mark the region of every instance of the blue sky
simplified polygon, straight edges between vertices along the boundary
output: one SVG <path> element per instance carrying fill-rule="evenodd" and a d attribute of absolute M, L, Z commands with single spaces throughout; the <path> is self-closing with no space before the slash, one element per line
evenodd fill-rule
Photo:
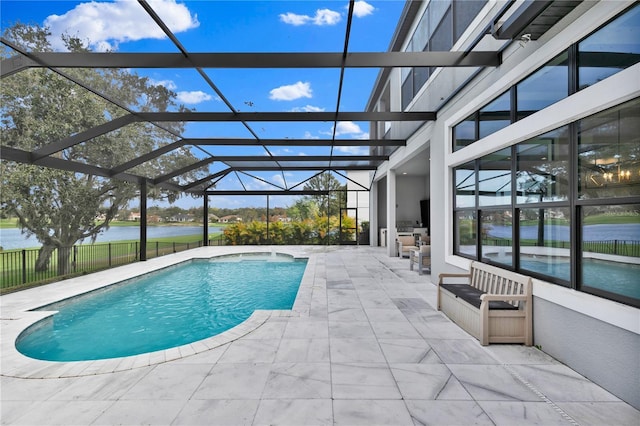
<path fill-rule="evenodd" d="M 348 1 L 243 1 L 198 0 L 194 1 L 158 0 L 149 2 L 189 52 L 341 52 L 344 47 Z M 55 38 L 65 31 L 89 41 L 95 51 L 142 52 L 178 52 L 177 48 L 165 37 L 135 0 L 121 0 L 109 2 L 47 1 L 17 1 L 3 0 L 0 4 L 2 29 L 15 22 L 34 23 L 49 27 Z M 257 112 L 272 111 L 332 111 L 336 108 L 340 71 L 336 69 L 272 69 L 254 70 L 232 69 L 206 69 L 206 73 L 237 110 Z M 405 1 L 394 0 L 374 1 L 356 1 L 349 45 L 349 51 L 382 52 L 387 50 Z M 140 69 L 135 71 L 176 92 L 179 102 L 197 111 L 228 111 L 227 107 L 195 70 L 176 69 L 160 70 Z M 360 111 L 365 109 L 378 69 L 346 69 L 340 109 L 344 111 Z M 251 128 L 261 138 L 331 138 L 334 123 L 250 123 Z M 190 123 L 183 137 L 228 137 L 251 138 L 250 132 L 239 123 Z M 266 172 L 253 174 L 264 180 L 241 176 L 242 184 L 249 189 L 275 189 L 267 182 L 290 187 L 311 176 L 311 172 L 282 174 Z M 343 122 L 337 125 L 337 138 L 368 138 L 368 122 Z M 329 155 L 329 148 L 268 147 L 273 155 Z M 265 201 L 256 199 L 226 198 L 211 197 L 211 206 L 263 205 Z M 266 155 L 262 147 L 227 147 L 211 149 L 212 153 L 222 155 L 244 154 Z M 242 185 L 234 174 L 217 185 L 218 189 L 241 189 Z M 184 196 L 177 204 L 182 207 L 201 205 L 201 201 Z M 363 153 L 356 148 L 342 148 L 334 155 Z M 214 173 L 225 166 L 214 162 L 207 171 Z M 279 197 L 278 205 L 290 204 L 288 197 Z"/>

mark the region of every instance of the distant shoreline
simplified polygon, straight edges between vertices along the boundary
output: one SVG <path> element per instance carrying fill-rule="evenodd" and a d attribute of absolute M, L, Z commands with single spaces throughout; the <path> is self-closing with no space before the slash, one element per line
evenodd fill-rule
<path fill-rule="evenodd" d="M 161 226 L 149 226 L 147 235 L 148 237 L 148 242 L 174 242 L 178 243 L 202 241 L 202 224 L 197 224 L 191 223 L 190 226 L 165 224 Z M 5 252 L 23 249 L 37 249 L 41 247 L 41 243 L 33 236 L 27 237 L 20 232 L 20 228 L 16 227 L 6 228 L 0 229 L 0 245 Z M 115 243 L 128 243 L 139 241 L 139 224 L 128 224 L 124 226 L 113 226 L 98 235 L 98 239 L 94 244 Z M 209 238 L 220 238 L 223 232 L 224 226 L 219 226 L 215 224 L 209 226 Z M 76 242 L 76 246 L 80 244 L 85 245 L 91 244 L 90 239 L 85 239 L 81 242 Z"/>
<path fill-rule="evenodd" d="M 202 222 L 155 222 L 151 223 L 147 223 L 147 227 L 158 226 L 202 226 Z M 8 229 L 19 228 L 18 221 L 15 217 L 10 219 L 0 219 L 0 229 Z M 131 226 L 135 226 L 139 225 L 140 221 L 112 221 L 108 227 Z M 229 224 L 225 223 L 209 222 L 208 226 L 221 227 L 225 227 Z"/>

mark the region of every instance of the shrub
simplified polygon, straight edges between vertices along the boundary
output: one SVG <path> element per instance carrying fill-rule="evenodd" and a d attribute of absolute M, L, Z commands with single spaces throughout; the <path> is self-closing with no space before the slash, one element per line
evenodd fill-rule
<path fill-rule="evenodd" d="M 249 245 L 272 244 L 276 245 L 289 244 L 293 245 L 308 244 L 337 244 L 340 239 L 340 219 L 335 216 L 318 216 L 314 219 L 309 219 L 287 223 L 279 222 L 270 222 L 267 233 L 267 223 L 255 221 L 247 223 L 237 223 L 227 226 L 224 231 L 225 243 L 232 245 Z M 343 235 L 347 238 L 353 237 L 355 224 L 354 217 L 342 216 Z"/>

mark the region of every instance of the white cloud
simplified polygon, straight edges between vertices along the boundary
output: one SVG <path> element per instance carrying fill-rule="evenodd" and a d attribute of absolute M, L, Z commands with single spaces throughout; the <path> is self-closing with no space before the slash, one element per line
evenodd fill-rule
<path fill-rule="evenodd" d="M 341 20 L 341 16 L 339 12 L 337 12 L 327 9 L 321 9 L 316 11 L 316 15 L 314 16 L 313 21 L 314 25 L 336 25 Z"/>
<path fill-rule="evenodd" d="M 307 105 L 303 107 L 296 107 L 292 109 L 291 108 L 291 112 L 321 112 L 325 111 L 325 108 L 318 107 L 310 105 Z"/>
<path fill-rule="evenodd" d="M 369 148 L 365 146 L 335 146 L 334 149 L 339 152 L 352 155 L 367 155 L 369 152 Z"/>
<path fill-rule="evenodd" d="M 290 12 L 284 14 L 280 14 L 279 17 L 281 21 L 287 24 L 298 26 L 309 24 L 320 26 L 331 25 L 335 25 L 341 21 L 341 17 L 340 13 L 329 9 L 318 9 L 313 17 L 306 15 L 301 15 Z"/>
<path fill-rule="evenodd" d="M 116 0 L 112 2 L 98 2 L 80 3 L 73 9 L 62 15 L 49 15 L 44 22 L 44 26 L 48 27 L 52 33 L 51 41 L 54 48 L 58 50 L 64 49 L 60 36 L 63 32 L 76 37 L 88 41 L 93 49 L 99 51 L 116 50 L 119 43 L 150 38 L 155 39 L 161 39 L 167 37 L 138 3 L 130 0 Z M 184 4 L 179 4 L 174 0 L 156 0 L 151 2 L 154 9 L 173 33 L 180 33 L 199 26 L 197 16 L 192 14 Z"/>
<path fill-rule="evenodd" d="M 342 121 L 337 123 L 335 134 L 336 137 L 346 135 L 350 136 L 355 139 L 369 139 L 369 133 L 362 131 L 359 125 L 351 121 Z M 333 135 L 334 126 L 332 126 L 331 131 L 320 131 L 319 133 L 331 136 Z"/>
<path fill-rule="evenodd" d="M 361 18 L 372 14 L 375 9 L 373 6 L 364 1 L 360 0 L 354 3 L 354 9 L 353 13 L 356 17 Z"/>
<path fill-rule="evenodd" d="M 355 123 L 351 121 L 342 121 L 337 123 L 336 132 L 336 136 L 341 135 L 348 134 L 355 135 L 363 133 L 359 126 Z"/>
<path fill-rule="evenodd" d="M 286 186 L 285 185 L 285 182 L 283 176 L 280 174 L 276 174 L 272 176 L 272 182 L 282 187 Z"/>
<path fill-rule="evenodd" d="M 207 101 L 211 100 L 212 96 L 204 92 L 200 91 L 181 91 L 177 93 L 177 99 L 181 102 L 185 104 L 196 104 Z"/>
<path fill-rule="evenodd" d="M 313 19 L 307 15 L 299 15 L 289 12 L 288 13 L 279 15 L 281 21 L 287 24 L 298 26 L 305 25 Z"/>
<path fill-rule="evenodd" d="M 305 131 L 304 137 L 302 138 L 307 139 L 319 139 L 319 137 L 317 136 L 313 136 L 310 131 Z"/>
<path fill-rule="evenodd" d="M 270 99 L 279 101 L 284 100 L 288 101 L 298 99 L 303 97 L 310 98 L 312 97 L 312 91 L 311 86 L 309 82 L 304 82 L 298 81 L 297 83 L 290 85 L 281 86 L 270 91 Z"/>
<path fill-rule="evenodd" d="M 155 86 L 156 86 L 160 85 L 165 87 L 166 89 L 174 91 L 177 89 L 177 85 L 171 80 L 156 80 L 149 78 L 149 83 Z"/>

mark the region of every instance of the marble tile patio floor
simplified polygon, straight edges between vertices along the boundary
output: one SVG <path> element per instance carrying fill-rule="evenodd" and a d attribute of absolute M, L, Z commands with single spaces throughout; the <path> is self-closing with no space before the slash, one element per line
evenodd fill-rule
<path fill-rule="evenodd" d="M 430 276 L 409 271 L 408 259 L 389 258 L 381 247 L 305 247 L 288 249 L 309 257 L 309 264 L 292 313 L 271 313 L 253 330 L 230 339 L 225 343 L 151 365 L 137 365 L 103 374 L 59 374 L 60 378 L 35 378 L 13 377 L 11 359 L 3 358 L 0 368 L 0 421 L 6 425 L 311 425 L 640 425 L 640 412 L 536 348 L 517 345 L 482 346 L 435 309 L 435 289 Z M 21 299 L 38 296 L 38 289 L 2 296 L 3 329 Z M 202 248 L 197 252 L 205 256 L 223 253 L 226 248 Z M 60 363 L 60 370 L 74 370 L 65 363 Z M 9 345 L 3 332 L 3 345 Z"/>

